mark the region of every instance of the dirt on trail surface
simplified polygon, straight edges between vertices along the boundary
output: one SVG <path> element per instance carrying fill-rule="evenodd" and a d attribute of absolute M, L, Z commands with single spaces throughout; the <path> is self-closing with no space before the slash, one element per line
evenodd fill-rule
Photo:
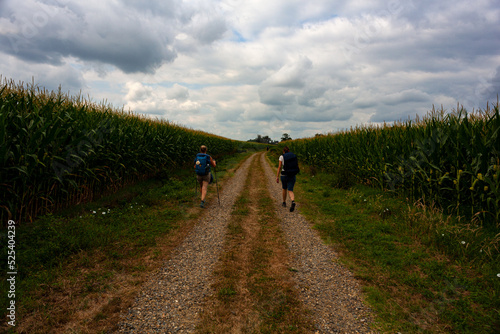
<path fill-rule="evenodd" d="M 294 213 L 281 206 L 281 185 L 276 183 L 276 173 L 270 166 L 264 153 L 256 153 L 246 160 L 225 185 L 220 195 L 220 206 L 216 196 L 212 197 L 205 209 L 200 209 L 201 218 L 188 236 L 168 257 L 161 269 L 155 273 L 143 287 L 131 308 L 124 312 L 117 333 L 253 333 L 257 332 L 330 333 L 374 333 L 370 326 L 373 319 L 369 308 L 363 303 L 360 286 L 349 271 L 338 263 L 336 255 L 332 249 L 323 243 L 317 233 L 300 213 L 300 198 Z M 215 192 L 215 186 L 208 191 Z"/>

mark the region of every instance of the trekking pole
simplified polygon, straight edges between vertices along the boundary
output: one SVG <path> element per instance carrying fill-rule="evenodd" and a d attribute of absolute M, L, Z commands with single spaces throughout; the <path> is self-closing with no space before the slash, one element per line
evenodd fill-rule
<path fill-rule="evenodd" d="M 219 192 L 217 178 L 216 173 L 216 169 L 214 166 L 214 171 L 215 179 L 216 183 L 217 191 L 219 206 L 220 206 L 220 201 Z"/>
<path fill-rule="evenodd" d="M 195 179 L 195 199 L 197 195 L 197 188 L 198 182 L 196 178 Z"/>

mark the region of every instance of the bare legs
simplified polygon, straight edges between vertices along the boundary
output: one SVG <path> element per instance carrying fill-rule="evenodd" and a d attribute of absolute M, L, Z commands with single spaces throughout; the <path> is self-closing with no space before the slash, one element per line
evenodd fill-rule
<path fill-rule="evenodd" d="M 282 190 L 283 202 L 286 202 L 287 192 L 287 190 L 285 189 Z M 293 191 L 288 191 L 289 196 L 292 201 L 294 201 L 294 195 Z"/>
<path fill-rule="evenodd" d="M 201 201 L 204 201 L 207 193 L 208 185 L 209 183 L 207 181 L 203 181 L 201 185 L 200 183 L 201 189 Z"/>

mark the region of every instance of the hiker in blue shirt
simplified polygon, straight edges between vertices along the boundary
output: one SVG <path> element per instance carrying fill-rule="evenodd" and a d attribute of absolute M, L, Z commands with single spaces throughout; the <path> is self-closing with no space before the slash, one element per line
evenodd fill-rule
<path fill-rule="evenodd" d="M 296 174 L 300 171 L 299 169 L 297 156 L 289 150 L 289 149 L 286 145 L 283 149 L 283 153 L 279 159 L 279 164 L 277 173 L 276 182 L 279 183 L 280 177 L 280 171 L 281 173 L 282 191 L 283 201 L 282 206 L 286 208 L 287 189 L 291 200 L 290 212 L 294 211 L 296 205 L 294 199 L 295 199 L 293 191 L 294 185 L 296 181 Z"/>
<path fill-rule="evenodd" d="M 194 165 L 195 171 L 197 175 L 197 180 L 200 185 L 201 193 L 201 200 L 200 207 L 203 208 L 205 204 L 205 199 L 209 183 L 212 183 L 213 177 L 210 171 L 210 166 L 216 168 L 216 162 L 210 155 L 206 154 L 208 148 L 203 144 L 200 149 L 200 153 L 197 154 L 194 161 Z"/>

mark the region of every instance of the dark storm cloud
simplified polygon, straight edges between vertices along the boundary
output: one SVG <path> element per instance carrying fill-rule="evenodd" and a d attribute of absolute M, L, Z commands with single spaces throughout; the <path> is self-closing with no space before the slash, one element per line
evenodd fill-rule
<path fill-rule="evenodd" d="M 164 46 L 160 43 L 145 36 L 143 37 L 130 35 L 125 38 L 118 38 L 110 40 L 105 40 L 96 35 L 90 39 L 86 36 L 74 34 L 73 39 L 63 39 L 49 38 L 22 40 L 17 44 L 15 49 L 8 46 L 8 42 L 16 37 L 10 37 L 1 36 L 0 40 L 4 46 L 1 51 L 8 53 L 26 61 L 38 63 L 46 63 L 54 65 L 61 65 L 63 57 L 72 56 L 84 61 L 111 64 L 128 73 L 135 72 L 152 72 L 164 62 L 172 61 L 176 56 L 175 51 Z"/>
<path fill-rule="evenodd" d="M 496 73 L 492 76 L 490 80 L 486 80 L 486 83 L 485 83 L 483 92 L 485 96 L 488 101 L 493 102 L 497 99 L 499 98 L 500 90 L 500 66 L 496 68 Z"/>
<path fill-rule="evenodd" d="M 382 102 L 387 105 L 398 105 L 411 102 L 429 102 L 429 95 L 422 92 L 414 89 L 409 89 L 411 90 L 406 90 L 401 92 L 390 94 L 386 96 L 382 99 Z"/>
<path fill-rule="evenodd" d="M 186 25 L 190 26 L 197 38 L 204 43 L 210 43 L 221 37 L 225 30 L 225 24 L 221 18 L 212 19 L 205 13 L 203 22 L 199 25 L 191 19 L 197 16 L 194 8 L 187 8 L 179 1 L 157 1 L 139 5 L 137 2 L 125 1 L 112 3 L 95 1 L 89 1 L 82 4 L 66 1 L 64 7 L 57 1 L 36 2 L 28 1 L 19 6 L 12 1 L 7 2 L 3 15 L 9 18 L 3 22 L 7 28 L 0 32 L 0 51 L 29 62 L 61 65 L 64 57 L 74 57 L 84 61 L 114 65 L 126 73 L 139 72 L 153 72 L 164 63 L 171 62 L 178 56 L 173 46 L 176 33 Z"/>

